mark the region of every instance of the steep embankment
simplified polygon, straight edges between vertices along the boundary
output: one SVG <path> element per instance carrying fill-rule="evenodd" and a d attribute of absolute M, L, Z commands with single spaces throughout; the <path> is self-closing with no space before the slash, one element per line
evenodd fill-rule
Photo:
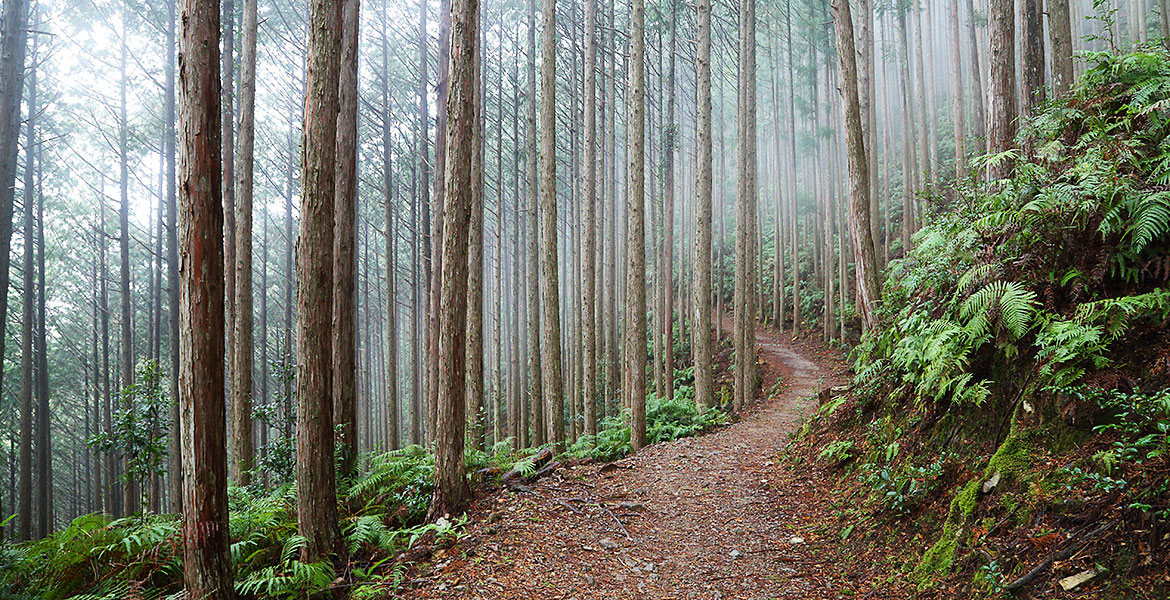
<path fill-rule="evenodd" d="M 1056 101 L 1021 130 L 1035 141 L 1036 155 L 1027 158 L 1014 151 L 987 160 L 1013 162 L 1014 177 L 989 184 L 959 184 L 948 202 L 939 197 L 932 220 L 915 238 L 916 248 L 890 266 L 880 327 L 858 347 L 853 389 L 821 407 L 792 451 L 811 476 L 831 483 L 823 492 L 840 509 L 832 533 L 844 541 L 845 551 L 874 577 L 917 589 L 920 597 L 996 597 L 1007 591 L 1025 597 L 1167 598 L 1170 587 L 1170 286 L 1170 58 L 1160 49 L 1119 56 L 1099 54 L 1088 57 L 1091 67 L 1071 95 Z"/>

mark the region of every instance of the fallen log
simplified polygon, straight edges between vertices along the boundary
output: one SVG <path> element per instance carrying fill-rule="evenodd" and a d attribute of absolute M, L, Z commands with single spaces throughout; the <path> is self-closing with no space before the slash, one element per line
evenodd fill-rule
<path fill-rule="evenodd" d="M 535 455 L 518 463 L 510 470 L 501 476 L 502 482 L 509 482 L 520 479 L 527 479 L 526 472 L 532 475 L 533 469 L 538 472 L 551 462 L 554 456 L 551 449 L 545 448 Z"/>

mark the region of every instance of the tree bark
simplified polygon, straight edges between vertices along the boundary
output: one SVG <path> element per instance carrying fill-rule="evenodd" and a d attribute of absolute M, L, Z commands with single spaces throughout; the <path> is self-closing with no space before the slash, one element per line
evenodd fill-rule
<path fill-rule="evenodd" d="M 257 0 L 244 0 L 243 49 L 241 60 L 241 72 L 238 152 L 236 158 L 236 169 L 235 242 L 236 250 L 235 273 L 235 292 L 234 313 L 235 343 L 229 349 L 232 353 L 232 367 L 229 371 L 232 381 L 230 386 L 231 400 L 233 478 L 238 485 L 245 486 L 250 483 L 254 457 L 252 414 L 253 377 L 252 250 L 253 160 L 254 156 L 257 20 Z"/>
<path fill-rule="evenodd" d="M 668 61 L 667 74 L 664 91 L 667 97 L 666 119 L 664 128 L 663 159 L 664 224 L 663 241 L 662 282 L 663 303 L 662 326 L 664 382 L 663 397 L 672 400 L 674 396 L 673 313 L 673 291 L 674 201 L 674 160 L 676 131 L 675 116 L 675 56 L 677 9 L 672 3 L 669 9 L 670 42 L 667 49 Z"/>
<path fill-rule="evenodd" d="M 27 122 L 26 162 L 24 168 L 23 228 L 24 246 L 22 270 L 23 274 L 21 337 L 20 441 L 20 457 L 19 461 L 20 481 L 17 504 L 18 518 L 17 541 L 28 541 L 32 535 L 32 478 L 34 421 L 34 367 L 33 326 L 35 309 L 34 302 L 34 246 L 33 241 L 34 229 L 32 193 L 33 187 L 36 110 L 36 68 L 30 71 L 28 79 L 30 116 Z"/>
<path fill-rule="evenodd" d="M 344 478 L 352 475 L 359 440 L 356 413 L 356 382 L 358 374 L 356 366 L 356 253 L 358 69 L 359 53 L 359 0 L 343 0 L 342 17 L 341 67 L 339 73 L 338 108 L 336 128 L 336 172 L 333 220 L 333 240 L 332 371 L 335 437 L 340 448 L 339 473 Z"/>
<path fill-rule="evenodd" d="M 623 382 L 626 406 L 631 409 L 631 443 L 635 451 L 646 445 L 646 382 L 645 378 L 646 350 L 645 232 L 644 228 L 645 192 L 645 9 L 644 0 L 632 0 L 629 58 L 628 115 L 628 156 L 627 223 L 626 316 Z"/>
<path fill-rule="evenodd" d="M 1023 29 L 1021 33 L 1022 49 L 1022 116 L 1026 118 L 1034 116 L 1039 107 L 1044 101 L 1046 88 L 1045 73 L 1045 56 L 1042 8 L 1039 4 L 1044 0 L 1020 0 L 1022 8 L 1022 21 Z M 1024 141 L 1025 153 L 1030 156 L 1034 153 L 1034 141 L 1029 135 Z"/>
<path fill-rule="evenodd" d="M 955 143 L 955 172 L 954 177 L 956 181 L 962 179 L 967 173 L 965 120 L 963 98 L 963 85 L 959 17 L 959 0 L 951 0 L 950 13 L 952 86 L 952 120 Z M 868 147 L 869 152 L 874 152 L 874 148 Z"/>
<path fill-rule="evenodd" d="M 982 64 L 980 60 L 980 47 L 976 29 L 975 18 L 974 0 L 965 0 L 968 23 L 966 30 L 968 34 L 968 44 L 971 49 L 971 70 L 973 86 L 972 103 L 974 111 L 973 115 L 974 125 L 974 137 L 978 140 L 984 140 L 986 135 L 985 99 L 982 72 Z"/>
<path fill-rule="evenodd" d="M 734 408 L 738 413 L 753 398 L 755 385 L 754 286 L 755 257 L 752 222 L 756 209 L 756 73 L 755 0 L 743 0 L 740 5 L 739 18 L 739 33 L 738 140 L 738 160 L 737 225 L 735 267 L 735 364 Z"/>
<path fill-rule="evenodd" d="M 118 121 L 119 125 L 120 192 L 119 225 L 121 319 L 120 324 L 121 348 L 121 384 L 124 390 L 134 383 L 134 353 L 129 255 L 129 199 L 128 190 L 129 180 L 128 157 L 129 151 L 128 140 L 127 91 L 126 63 L 128 54 L 124 25 L 120 40 L 120 100 Z M 122 506 L 124 515 L 138 512 L 138 492 L 134 481 L 126 478 L 122 484 L 123 497 Z M 122 404 L 123 411 L 133 409 L 131 395 L 123 395 Z M 122 18 L 125 26 L 127 16 L 124 6 Z M 128 463 L 124 456 L 122 463 L 124 471 Z"/>
<path fill-rule="evenodd" d="M 419 324 L 428 322 L 430 290 L 430 274 L 429 265 L 431 258 L 430 221 L 430 191 L 429 186 L 431 175 L 429 128 L 428 69 L 428 33 L 427 28 L 428 4 L 426 0 L 420 0 L 420 17 L 418 38 L 419 52 L 419 106 L 418 129 L 419 141 L 418 156 L 419 172 L 417 180 L 420 188 L 415 206 L 422 204 L 422 223 L 415 218 L 416 238 L 420 238 L 423 246 L 421 261 L 415 256 L 414 268 L 423 272 L 423 292 L 420 299 L 417 273 L 414 279 L 415 297 L 413 304 L 415 313 L 413 342 L 416 360 L 414 365 L 415 381 L 412 398 L 411 442 L 418 444 L 424 444 L 424 410 L 423 401 L 427 380 L 425 376 L 429 372 L 421 355 L 423 343 L 420 339 Z M 429 335 L 429 327 L 425 327 L 423 335 Z"/>
<path fill-rule="evenodd" d="M 583 399 L 584 434 L 590 436 L 596 436 L 598 428 L 597 411 L 597 373 L 596 266 L 597 262 L 596 223 L 597 187 L 597 95 L 596 66 L 597 44 L 596 9 L 597 0 L 585 0 L 584 47 L 584 121 L 582 166 L 583 170 L 583 204 L 582 208 L 583 234 L 582 313 Z"/>
<path fill-rule="evenodd" d="M 184 581 L 188 597 L 209 600 L 235 598 L 228 549 L 229 542 L 224 417 L 224 315 L 223 210 L 221 196 L 219 40 L 219 10 L 218 1 L 184 0 L 179 54 L 180 136 L 180 245 L 180 360 L 179 383 L 183 447 L 183 510 L 182 525 Z"/>
<path fill-rule="evenodd" d="M 536 19 L 536 0 L 528 0 L 528 42 L 527 157 L 528 213 L 527 217 L 528 255 L 527 301 L 529 396 L 530 434 L 522 435 L 521 445 L 542 446 L 545 441 L 545 406 L 541 364 L 540 261 L 539 254 L 540 206 L 538 163 L 537 111 L 536 100 Z"/>
<path fill-rule="evenodd" d="M 325 0 L 312 0 L 310 6 L 308 74 L 303 125 L 301 219 L 296 257 L 297 269 L 297 459 L 296 468 L 298 529 L 307 540 L 301 559 L 310 562 L 319 560 L 332 551 L 341 549 L 337 512 L 334 460 L 332 360 L 332 347 L 334 216 L 339 73 L 342 38 L 342 3 Z"/>
<path fill-rule="evenodd" d="M 8 290 L 10 281 L 10 261 L 16 176 L 20 129 L 20 107 L 22 102 L 29 15 L 29 4 L 27 0 L 4 0 L 0 40 L 0 290 Z M 18 506 L 22 539 L 28 539 L 24 519 L 31 521 L 30 507 L 21 511 Z M 9 293 L 1 293 L 0 298 L 0 318 L 7 319 Z M 3 365 L 6 336 L 0 335 L 0 386 L 3 381 Z M 31 406 L 24 412 L 22 399 L 21 431 L 23 436 L 25 413 L 31 419 Z M 30 480 L 22 477 L 21 497 L 24 498 L 24 482 Z M 22 450 L 20 470 L 24 473 L 24 455 Z M 27 428 L 31 436 L 31 420 Z M 31 475 L 31 463 L 28 468 Z"/>
<path fill-rule="evenodd" d="M 383 27 L 381 39 L 382 62 L 381 67 L 382 132 L 383 159 L 382 163 L 386 267 L 387 288 L 386 329 L 386 413 L 388 450 L 395 450 L 401 446 L 399 422 L 398 380 L 397 283 L 397 226 L 392 190 L 393 181 L 391 164 L 392 148 L 391 110 L 389 87 L 389 45 L 386 33 L 387 19 L 387 5 L 383 4 Z"/>
<path fill-rule="evenodd" d="M 992 154 L 1001 153 L 1013 147 L 1016 130 L 1016 115 L 1015 38 L 1013 4 L 1012 0 L 990 0 L 989 27 L 989 37 L 991 41 L 990 84 L 989 96 L 990 106 L 988 117 L 988 152 Z M 987 178 L 992 181 L 1010 176 L 1012 169 L 1010 161 L 1003 159 L 988 165 Z"/>
<path fill-rule="evenodd" d="M 466 353 L 466 416 L 472 428 L 469 436 L 474 449 L 483 450 L 485 427 L 484 400 L 484 339 L 483 335 L 484 255 L 484 202 L 483 101 L 481 92 L 482 74 L 482 60 L 477 36 L 476 41 L 477 49 L 473 66 L 473 106 L 471 186 L 471 206 L 466 251 L 467 270 Z"/>
<path fill-rule="evenodd" d="M 872 329 L 876 323 L 875 313 L 878 300 L 877 272 L 875 250 L 871 231 L 869 162 L 866 154 L 865 139 L 860 110 L 858 77 L 852 18 L 848 0 L 834 0 L 834 20 L 844 99 L 844 115 L 850 186 L 850 225 L 853 242 L 856 278 L 860 312 L 866 329 Z"/>
<path fill-rule="evenodd" d="M 236 238 L 235 209 L 236 199 L 235 180 L 235 111 L 234 107 L 235 63 L 235 39 L 236 13 L 235 0 L 221 0 L 223 14 L 221 24 L 223 28 L 221 77 L 222 143 L 222 177 L 225 239 L 224 246 L 225 273 L 227 277 L 225 295 L 226 349 L 229 358 L 225 368 L 229 384 L 235 381 L 232 372 L 236 348 L 236 313 L 235 308 Z"/>
<path fill-rule="evenodd" d="M 695 246 L 695 278 L 693 287 L 695 314 L 691 328 L 694 360 L 696 402 L 699 412 L 714 406 L 714 389 L 711 324 L 712 318 L 712 111 L 711 84 L 711 0 L 698 0 L 696 6 L 697 20 L 696 73 L 696 197 L 695 220 L 696 231 Z"/>
<path fill-rule="evenodd" d="M 171 453 L 170 460 L 171 488 L 171 511 L 179 514 L 182 510 L 182 448 L 178 383 L 180 363 L 179 358 L 179 302 L 176 158 L 176 37 L 177 9 L 176 0 L 167 0 L 168 22 L 166 41 L 167 49 L 167 62 L 165 75 L 164 108 L 166 114 L 164 124 L 164 150 L 166 154 L 166 191 L 167 213 L 166 219 L 167 237 L 169 342 L 170 364 L 170 387 L 172 407 Z"/>
<path fill-rule="evenodd" d="M 560 313 L 557 246 L 556 119 L 556 0 L 542 0 L 540 139 L 540 217 L 542 325 L 541 359 L 543 392 L 545 403 L 546 441 L 560 445 L 565 439 L 564 400 L 562 393 L 560 330 Z"/>
<path fill-rule="evenodd" d="M 1073 59 L 1073 42 L 1069 0 L 1048 0 L 1048 16 L 1052 63 L 1053 85 L 1053 91 L 1056 96 L 1063 96 L 1068 92 L 1074 80 Z M 1162 0 L 1161 21 L 1163 25 L 1163 36 L 1166 36 L 1165 29 L 1167 15 L 1165 9 L 1165 0 Z"/>
<path fill-rule="evenodd" d="M 469 233 L 473 200 L 472 180 L 476 138 L 476 87 L 475 68 L 478 40 L 479 0 L 454 0 L 451 4 L 451 31 L 446 123 L 449 159 L 446 163 L 445 180 L 446 192 L 442 254 L 441 298 L 438 333 L 438 395 L 434 482 L 434 488 L 428 516 L 433 519 L 461 511 L 470 494 L 465 474 L 464 449 L 466 370 L 466 317 L 468 302 L 468 257 L 465 246 Z"/>

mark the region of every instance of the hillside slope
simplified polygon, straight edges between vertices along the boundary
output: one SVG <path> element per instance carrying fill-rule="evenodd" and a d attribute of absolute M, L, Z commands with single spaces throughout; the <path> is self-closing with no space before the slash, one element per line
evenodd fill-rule
<path fill-rule="evenodd" d="M 1162 598 L 1168 593 L 1170 533 L 1170 333 L 1166 328 L 1170 305 L 1170 58 L 1159 49 L 1119 56 L 1089 55 L 1091 67 L 1072 94 L 1051 105 L 1020 132 L 1036 140 L 1034 158 L 1013 151 L 984 160 L 1014 162 L 1014 178 L 985 185 L 969 182 L 956 188 L 950 201 L 938 200 L 932 221 L 915 236 L 915 249 L 889 267 L 881 325 L 854 351 L 856 378 L 850 392 L 828 401 L 807 424 L 791 452 L 835 478 L 840 535 L 855 556 L 894 582 L 908 582 L 923 596 L 976 597 L 1010 591 L 1038 597 Z"/>

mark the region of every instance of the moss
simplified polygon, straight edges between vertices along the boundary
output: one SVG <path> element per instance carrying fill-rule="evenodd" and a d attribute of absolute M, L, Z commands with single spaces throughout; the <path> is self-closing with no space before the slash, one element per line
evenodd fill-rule
<path fill-rule="evenodd" d="M 911 575 L 911 579 L 921 588 L 928 586 L 936 576 L 947 573 L 953 564 L 958 544 L 966 528 L 968 520 L 976 508 L 981 479 L 977 478 L 971 480 L 956 494 L 951 503 L 941 536 L 935 544 L 925 552 L 921 560 Z"/>
<path fill-rule="evenodd" d="M 1010 481 L 1018 479 L 1028 468 L 1036 463 L 1036 454 L 1038 450 L 1034 438 L 1042 437 L 1042 430 L 1036 429 L 1026 429 L 1010 434 L 989 461 L 986 473 L 990 475 L 998 471 L 1003 479 Z"/>

